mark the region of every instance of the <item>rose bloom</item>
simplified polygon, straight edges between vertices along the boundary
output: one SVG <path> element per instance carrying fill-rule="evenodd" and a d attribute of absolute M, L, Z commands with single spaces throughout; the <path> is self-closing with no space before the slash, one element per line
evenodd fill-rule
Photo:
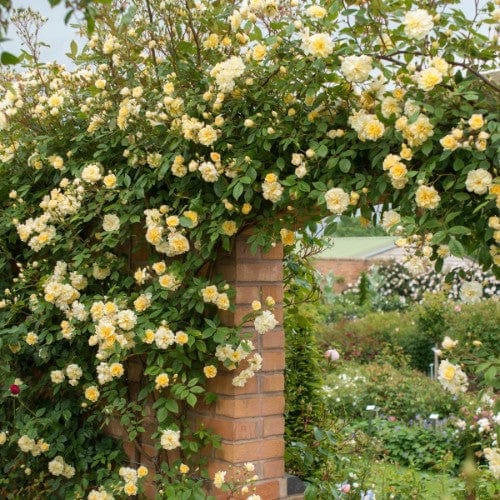
<path fill-rule="evenodd" d="M 341 188 L 332 188 L 325 193 L 325 199 L 328 210 L 335 214 L 340 214 L 344 212 L 349 206 L 350 198 L 348 194 Z"/>
<path fill-rule="evenodd" d="M 148 468 L 142 465 L 138 467 L 137 472 L 137 476 L 140 478 L 144 477 L 148 475 Z"/>
<path fill-rule="evenodd" d="M 182 345 L 186 344 L 189 340 L 189 336 L 183 331 L 177 331 L 175 335 L 175 343 L 179 344 L 177 345 Z"/>
<path fill-rule="evenodd" d="M 445 337 L 443 340 L 441 345 L 443 349 L 450 350 L 454 348 L 458 344 L 458 340 L 452 340 L 449 336 L 445 336 Z"/>
<path fill-rule="evenodd" d="M 214 480 L 213 483 L 216 488 L 221 488 L 225 481 L 226 471 L 217 471 L 214 476 Z"/>
<path fill-rule="evenodd" d="M 230 302 L 228 297 L 226 293 L 219 293 L 215 301 L 216 306 L 220 309 L 223 310 L 228 310 L 230 306 Z"/>
<path fill-rule="evenodd" d="M 434 209 L 438 206 L 440 201 L 440 197 L 438 193 L 434 187 L 422 185 L 417 189 L 415 197 L 416 201 L 418 207 L 429 209 Z"/>
<path fill-rule="evenodd" d="M 179 466 L 179 472 L 182 474 L 186 474 L 188 473 L 190 469 L 189 466 L 183 463 L 182 462 Z"/>
<path fill-rule="evenodd" d="M 327 360 L 332 361 L 336 361 L 340 359 L 340 355 L 336 349 L 328 349 L 324 354 L 324 356 Z"/>
<path fill-rule="evenodd" d="M 89 183 L 94 183 L 100 180 L 101 178 L 101 170 L 99 165 L 97 164 L 89 164 L 82 170 L 81 177 L 83 180 Z"/>
<path fill-rule="evenodd" d="M 206 378 L 214 378 L 217 374 L 217 368 L 213 365 L 208 365 L 203 368 L 203 371 Z"/>
<path fill-rule="evenodd" d="M 115 378 L 121 377 L 124 373 L 124 368 L 122 364 L 117 362 L 110 364 L 109 370 L 112 377 Z"/>
<path fill-rule="evenodd" d="M 423 39 L 430 32 L 434 25 L 432 17 L 425 9 L 420 9 L 406 12 L 403 23 L 405 26 L 404 31 L 407 36 L 412 39 L 419 40 Z"/>
<path fill-rule="evenodd" d="M 7 433 L 5 431 L 1 431 L 0 434 L 0 445 L 4 445 L 7 440 Z"/>
<path fill-rule="evenodd" d="M 473 303 L 478 302 L 481 298 L 483 294 L 483 288 L 480 282 L 475 281 L 463 282 L 460 291 L 460 297 L 463 302 L 468 303 Z"/>
<path fill-rule="evenodd" d="M 118 216 L 114 214 L 107 214 L 104 216 L 103 223 L 103 230 L 107 232 L 113 232 L 119 230 L 120 226 L 120 220 Z"/>
<path fill-rule="evenodd" d="M 38 336 L 33 332 L 28 332 L 28 333 L 25 338 L 25 342 L 29 345 L 35 345 L 38 341 Z"/>
<path fill-rule="evenodd" d="M 341 71 L 348 82 L 363 82 L 368 78 L 370 73 L 372 69 L 372 58 L 368 56 L 364 55 L 358 56 L 353 55 L 344 58 L 341 64 Z"/>
<path fill-rule="evenodd" d="M 160 373 L 155 379 L 155 386 L 156 390 L 167 387 L 169 384 L 170 380 L 168 374 L 164 373 Z"/>
<path fill-rule="evenodd" d="M 218 291 L 216 286 L 214 285 L 211 285 L 207 286 L 201 290 L 202 297 L 204 302 L 208 302 L 215 303 L 217 299 L 218 295 Z"/>
<path fill-rule="evenodd" d="M 237 231 L 238 230 L 237 226 L 235 222 L 231 220 L 230 220 L 223 222 L 221 227 L 222 231 L 225 235 L 230 236 L 234 235 Z"/>
<path fill-rule="evenodd" d="M 271 330 L 277 326 L 278 322 L 274 315 L 271 311 L 264 311 L 261 315 L 257 316 L 254 321 L 254 327 L 258 333 L 263 334 Z"/>
<path fill-rule="evenodd" d="M 393 227 L 397 225 L 401 222 L 401 218 L 399 214 L 394 211 L 390 210 L 384 212 L 382 218 L 382 222 L 381 224 L 384 229 L 384 230 L 388 231 Z"/>
<path fill-rule="evenodd" d="M 419 88 L 425 91 L 429 91 L 433 89 L 436 85 L 442 82 L 442 73 L 437 69 L 432 67 L 423 70 L 416 75 L 416 81 Z"/>
<path fill-rule="evenodd" d="M 165 273 L 166 269 L 166 264 L 164 261 L 160 261 L 155 263 L 151 266 L 157 275 L 161 275 L 161 274 Z"/>
<path fill-rule="evenodd" d="M 204 127 L 198 132 L 198 140 L 202 145 L 209 146 L 214 143 L 217 139 L 217 132 L 212 126 L 208 125 Z"/>
<path fill-rule="evenodd" d="M 459 144 L 455 137 L 451 134 L 449 134 L 440 139 L 440 143 L 445 150 L 450 150 L 452 151 L 458 148 Z"/>
<path fill-rule="evenodd" d="M 63 382 L 65 378 L 64 372 L 61 370 L 55 370 L 50 372 L 51 381 L 55 384 L 59 384 Z"/>
<path fill-rule="evenodd" d="M 484 120 L 482 114 L 473 114 L 468 121 L 468 123 L 471 129 L 476 130 L 480 129 L 484 124 Z"/>
<path fill-rule="evenodd" d="M 294 245 L 296 240 L 294 232 L 290 230 L 283 228 L 280 231 L 281 242 L 282 242 L 284 246 L 290 246 Z"/>
<path fill-rule="evenodd" d="M 117 179 L 115 175 L 110 173 L 110 174 L 107 175 L 103 177 L 103 182 L 104 186 L 108 189 L 111 189 L 115 187 L 117 182 Z"/>
<path fill-rule="evenodd" d="M 134 302 L 134 307 L 137 312 L 142 312 L 146 310 L 151 304 L 151 299 L 149 295 L 145 294 L 141 294 Z"/>
<path fill-rule="evenodd" d="M 266 52 L 266 47 L 261 44 L 257 44 L 253 49 L 252 54 L 252 59 L 255 61 L 261 61 L 265 58 Z"/>
<path fill-rule="evenodd" d="M 124 487 L 124 491 L 127 495 L 131 496 L 136 495 L 138 490 L 136 485 L 133 483 L 129 483 L 131 482 L 127 483 L 126 483 Z"/>
<path fill-rule="evenodd" d="M 313 19 L 322 19 L 326 16 L 327 12 L 323 7 L 316 5 L 312 5 L 306 9 L 306 12 L 307 16 Z"/>
<path fill-rule="evenodd" d="M 316 34 L 302 38 L 302 48 L 305 54 L 323 58 L 327 57 L 333 53 L 334 47 L 333 43 L 329 34 L 327 33 L 316 33 Z"/>
<path fill-rule="evenodd" d="M 469 192 L 473 192 L 480 195 L 486 194 L 488 190 L 492 183 L 492 175 L 486 170 L 482 168 L 478 168 L 480 169 L 473 170 L 468 173 L 465 184 L 466 188 Z"/>
<path fill-rule="evenodd" d="M 167 450 L 172 450 L 178 448 L 180 445 L 180 431 L 170 430 L 172 429 L 167 429 L 162 432 L 160 441 L 163 448 Z"/>
<path fill-rule="evenodd" d="M 96 386 L 89 386 L 85 391 L 85 398 L 92 402 L 96 402 L 98 400 L 100 393 Z"/>

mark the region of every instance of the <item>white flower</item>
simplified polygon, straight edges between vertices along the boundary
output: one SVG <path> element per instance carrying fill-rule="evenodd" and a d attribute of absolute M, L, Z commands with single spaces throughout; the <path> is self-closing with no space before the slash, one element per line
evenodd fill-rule
<path fill-rule="evenodd" d="M 317 33 L 310 36 L 304 36 L 302 39 L 302 49 L 306 55 L 311 55 L 315 57 L 319 57 L 323 58 L 327 57 L 332 54 L 334 49 L 334 45 L 330 35 L 327 33 Z"/>
<path fill-rule="evenodd" d="M 439 365 L 438 374 L 438 379 L 443 387 L 451 393 L 457 395 L 461 392 L 466 392 L 468 386 L 468 382 L 466 374 L 461 369 L 458 365 L 454 365 L 444 359 Z"/>
<path fill-rule="evenodd" d="M 271 330 L 277 326 L 278 322 L 274 315 L 271 311 L 266 310 L 260 315 L 255 318 L 254 323 L 255 328 L 261 335 Z"/>
<path fill-rule="evenodd" d="M 346 210 L 349 205 L 350 199 L 349 195 L 341 188 L 332 188 L 325 193 L 325 199 L 328 210 L 335 214 L 341 214 Z"/>
<path fill-rule="evenodd" d="M 424 8 L 406 12 L 403 23 L 405 26 L 404 30 L 406 35 L 411 39 L 420 40 L 426 36 L 434 26 L 432 17 Z"/>
<path fill-rule="evenodd" d="M 180 445 L 180 431 L 176 431 L 169 429 L 167 429 L 162 432 L 161 439 L 161 445 L 164 449 L 169 450 L 177 449 Z"/>
<path fill-rule="evenodd" d="M 488 461 L 489 468 L 496 480 L 500 479 L 500 450 L 497 448 L 486 448 L 483 450 L 485 456 Z"/>
<path fill-rule="evenodd" d="M 454 348 L 458 343 L 458 341 L 456 340 L 452 340 L 449 336 L 445 336 L 445 337 L 443 340 L 441 345 L 443 349 L 450 350 Z"/>
<path fill-rule="evenodd" d="M 341 65 L 341 70 L 345 77 L 347 81 L 352 82 L 363 82 L 368 78 L 370 73 L 372 69 L 372 58 L 368 56 L 364 55 L 358 56 L 353 55 L 344 58 Z"/>
<path fill-rule="evenodd" d="M 120 226 L 120 219 L 117 215 L 113 214 L 106 214 L 104 217 L 103 223 L 103 227 L 104 231 L 109 232 L 113 232 L 119 230 Z"/>
<path fill-rule="evenodd" d="M 55 370 L 50 372 L 51 381 L 55 384 L 59 384 L 63 382 L 65 378 L 64 372 L 61 370 Z"/>
<path fill-rule="evenodd" d="M 81 177 L 83 180 L 89 183 L 94 183 L 100 180 L 102 176 L 101 173 L 101 169 L 99 165 L 97 164 L 89 164 L 82 170 Z"/>
<path fill-rule="evenodd" d="M 235 84 L 234 80 L 239 77 L 244 73 L 245 67 L 243 60 L 237 56 L 232 56 L 227 60 L 216 64 L 211 71 L 210 75 L 215 78 L 217 85 L 222 93 L 226 93 L 231 92 L 234 88 Z"/>
<path fill-rule="evenodd" d="M 461 287 L 460 293 L 460 297 L 463 302 L 468 303 L 473 303 L 478 302 L 481 298 L 483 294 L 483 289 L 481 283 L 474 281 L 464 282 Z"/>
<path fill-rule="evenodd" d="M 469 192 L 473 192 L 480 195 L 487 193 L 488 190 L 492 183 L 492 175 L 486 170 L 481 168 L 468 172 L 465 184 L 466 188 Z"/>
<path fill-rule="evenodd" d="M 399 224 L 401 220 L 401 219 L 400 215 L 396 212 L 392 210 L 388 210 L 390 211 L 385 211 L 382 216 L 382 222 L 381 224 L 384 229 L 384 230 L 388 231 L 393 227 Z"/>

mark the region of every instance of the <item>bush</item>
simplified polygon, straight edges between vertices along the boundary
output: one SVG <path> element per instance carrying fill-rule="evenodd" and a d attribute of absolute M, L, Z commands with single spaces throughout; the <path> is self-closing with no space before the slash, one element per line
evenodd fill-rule
<path fill-rule="evenodd" d="M 373 414 L 366 410 L 367 405 L 375 405 L 379 410 L 380 414 L 407 421 L 413 419 L 418 415 L 425 417 L 433 413 L 438 413 L 442 418 L 458 411 L 463 400 L 454 398 L 442 388 L 440 384 L 413 370 L 405 369 L 397 369 L 387 364 L 374 364 L 365 365 L 342 365 L 343 370 L 339 373 L 334 373 L 329 376 L 325 388 L 328 406 L 332 412 L 347 419 L 365 418 L 372 418 Z"/>
<path fill-rule="evenodd" d="M 325 324 L 318 326 L 317 337 L 321 346 L 325 348 L 335 348 L 341 352 L 343 358 L 360 362 L 372 362 L 384 346 L 391 346 L 393 339 L 398 336 L 405 336 L 416 332 L 412 314 L 403 314 L 399 312 L 390 312 L 388 313 L 371 313 L 359 319 L 351 320 L 343 320 L 337 323 Z"/>
<path fill-rule="evenodd" d="M 393 461 L 401 465 L 408 465 L 421 470 L 429 469 L 452 470 L 456 468 L 465 457 L 465 449 L 461 447 L 461 443 L 455 439 L 455 429 L 445 425 L 434 428 L 417 423 L 413 425 L 377 418 L 372 421 L 364 421 L 357 424 L 353 428 L 369 432 L 384 444 L 384 453 Z"/>

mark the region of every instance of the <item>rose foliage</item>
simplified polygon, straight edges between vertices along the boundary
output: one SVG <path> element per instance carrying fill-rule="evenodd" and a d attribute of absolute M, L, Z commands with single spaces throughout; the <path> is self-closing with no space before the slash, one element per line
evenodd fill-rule
<path fill-rule="evenodd" d="M 206 381 L 219 371 L 240 368 L 232 383 L 241 387 L 260 367 L 262 359 L 236 327 L 222 326 L 219 312 L 231 309 L 233 293 L 211 265 L 223 251 L 229 251 L 236 233 L 251 227 L 250 247 L 269 249 L 275 241 L 294 242 L 292 231 L 300 220 L 312 227 L 326 215 L 326 234 L 333 232 L 337 216 L 358 211 L 370 220 L 375 204 L 385 206 L 384 226 L 408 238 L 416 259 L 437 258 L 437 267 L 448 253 L 473 256 L 485 268 L 498 264 L 500 186 L 495 158 L 499 136 L 496 108 L 499 88 L 492 77 L 499 13 L 493 2 L 485 2 L 470 21 L 452 0 L 429 2 L 398 0 L 387 2 L 249 0 L 245 2 L 140 0 L 96 6 L 95 28 L 83 47 L 71 43 L 72 68 L 41 63 L 26 51 L 23 68 L 1 75 L 0 116 L 0 365 L 2 384 L 0 417 L 2 477 L 0 487 L 4 495 L 93 495 L 100 486 L 115 495 L 135 494 L 146 471 L 122 469 L 121 445 L 104 435 L 101 427 L 112 417 L 122 421 L 133 440 L 142 435 L 142 403 L 152 398 L 158 429 L 153 435 L 159 449 L 178 450 L 184 463 L 212 438 L 208 432 L 189 426 L 185 408 L 214 397 L 206 392 Z M 276 326 L 271 300 L 248 310 L 260 335 Z M 144 386 L 135 400 L 127 393 L 126 370 L 131 358 L 143 362 Z M 185 481 L 179 460 L 156 470 L 158 481 Z"/>

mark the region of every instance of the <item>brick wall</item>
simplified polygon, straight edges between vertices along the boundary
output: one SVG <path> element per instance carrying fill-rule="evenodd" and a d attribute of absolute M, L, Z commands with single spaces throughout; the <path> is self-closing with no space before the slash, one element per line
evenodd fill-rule
<path fill-rule="evenodd" d="M 253 334 L 254 345 L 263 357 L 263 368 L 242 388 L 234 387 L 231 383 L 235 373 L 220 370 L 216 378 L 209 381 L 209 390 L 219 395 L 217 402 L 209 407 L 199 403 L 190 416 L 194 424 L 206 426 L 222 437 L 222 448 L 205 450 L 211 477 L 217 470 L 228 470 L 228 478 L 234 469 L 248 461 L 255 463 L 255 472 L 259 477 L 255 492 L 265 500 L 274 500 L 287 498 L 284 464 L 284 346 L 285 339 L 283 327 L 283 250 L 281 245 L 276 245 L 268 254 L 251 254 L 246 242 L 248 233 L 237 237 L 232 254 L 221 255 L 215 270 L 224 276 L 236 292 L 234 313 L 224 313 L 222 319 L 227 326 L 240 324 L 244 316 L 251 311 L 252 300 L 264 300 L 269 295 L 275 300 L 274 314 L 280 323 L 274 330 L 263 335 L 256 334 L 251 323 L 245 325 L 244 330 Z M 152 480 L 153 472 L 161 462 L 175 460 L 176 456 L 156 449 L 149 435 L 157 429 L 155 418 L 147 416 L 144 423 L 146 431 L 133 442 L 129 441 L 121 425 L 115 420 L 111 421 L 107 429 L 110 434 L 124 442 L 124 448 L 133 466 L 144 465 L 152 472 L 146 482 L 145 498 L 154 498 L 155 490 Z M 141 358 L 137 356 L 128 361 L 126 368 L 130 398 L 134 398 L 140 390 L 144 367 Z M 140 247 L 131 257 L 132 268 L 147 265 L 147 248 Z M 213 491 L 220 498 L 227 498 L 227 494 Z"/>
<path fill-rule="evenodd" d="M 340 292 L 346 289 L 348 285 L 353 284 L 356 282 L 362 272 L 367 270 L 373 263 L 374 261 L 357 259 L 316 259 L 314 262 L 314 266 L 319 272 L 325 276 L 329 273 L 333 273 L 336 280 L 341 279 L 333 285 L 336 292 Z"/>
<path fill-rule="evenodd" d="M 287 498 L 284 474 L 284 367 L 283 292 L 282 248 L 279 244 L 266 254 L 252 254 L 246 244 L 247 234 L 237 238 L 233 252 L 220 258 L 217 269 L 236 290 L 236 309 L 234 313 L 223 315 L 223 321 L 228 325 L 239 324 L 244 316 L 251 311 L 251 301 L 256 300 L 264 301 L 267 296 L 272 296 L 276 302 L 274 313 L 280 324 L 274 330 L 263 335 L 254 334 L 253 341 L 258 351 L 263 357 L 263 369 L 242 388 L 234 387 L 231 382 L 235 372 L 220 374 L 211 381 L 209 389 L 220 396 L 215 406 L 200 409 L 194 415 L 198 422 L 202 421 L 222 437 L 222 448 L 209 451 L 209 470 L 211 474 L 219 470 L 226 470 L 249 461 L 255 463 L 255 472 L 259 477 L 256 493 L 266 500 Z M 248 324 L 243 329 L 253 333 L 252 325 Z M 227 498 L 224 494 L 218 498 Z"/>

